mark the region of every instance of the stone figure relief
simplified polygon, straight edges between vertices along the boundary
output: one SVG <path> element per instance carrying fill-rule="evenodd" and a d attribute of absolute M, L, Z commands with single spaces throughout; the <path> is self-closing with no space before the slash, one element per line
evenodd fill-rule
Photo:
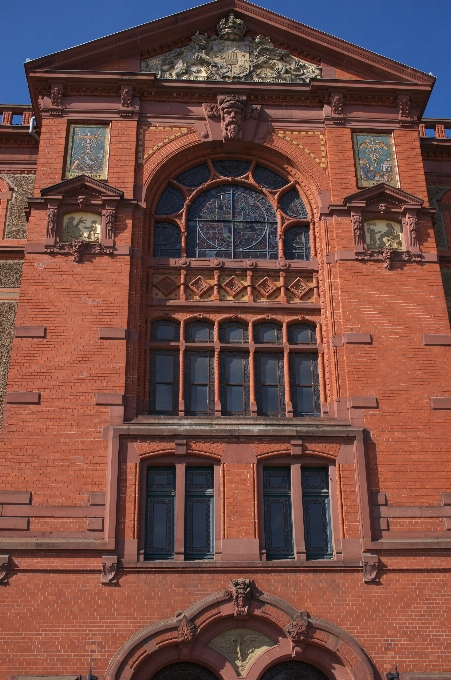
<path fill-rule="evenodd" d="M 101 217 L 95 213 L 76 212 L 64 216 L 63 224 L 61 234 L 61 243 L 67 243 L 76 240 L 80 240 L 88 242 L 99 242 L 100 238 Z"/>
<path fill-rule="evenodd" d="M 168 53 L 141 61 L 141 71 L 155 73 L 158 78 L 165 79 L 260 82 L 308 83 L 311 79 L 321 77 L 321 68 L 291 55 L 287 50 L 276 48 L 268 37 L 259 35 L 254 39 L 246 35 L 246 25 L 231 12 L 228 17 L 221 20 L 217 27 L 218 34 L 211 36 L 197 32 L 186 47 L 174 49 Z"/>
<path fill-rule="evenodd" d="M 249 668 L 256 658 L 275 645 L 273 641 L 258 631 L 246 629 L 232 629 L 218 635 L 209 642 L 208 646 L 220 652 L 231 664 L 239 677 L 246 675 Z"/>
<path fill-rule="evenodd" d="M 206 114 L 210 118 L 220 118 L 222 130 L 224 140 L 237 140 L 241 139 L 242 135 L 244 120 L 250 118 L 258 118 L 259 107 L 246 105 L 246 98 L 232 94 L 218 97 L 218 104 L 206 104 Z"/>

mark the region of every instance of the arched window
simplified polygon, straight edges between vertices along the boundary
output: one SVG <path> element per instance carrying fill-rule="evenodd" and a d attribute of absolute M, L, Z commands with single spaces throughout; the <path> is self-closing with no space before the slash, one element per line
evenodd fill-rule
<path fill-rule="evenodd" d="M 289 326 L 289 340 L 290 344 L 317 344 L 316 333 L 316 329 L 313 325 L 304 323 L 305 324 L 295 324 Z"/>
<path fill-rule="evenodd" d="M 248 342 L 248 328 L 246 324 L 239 322 L 232 321 L 224 323 L 220 326 L 220 342 L 224 343 L 237 344 L 242 344 Z"/>
<path fill-rule="evenodd" d="M 180 333 L 179 330 L 179 326 L 178 322 L 164 319 L 163 320 L 153 321 L 151 328 L 151 340 L 156 341 L 169 341 L 178 342 Z"/>
<path fill-rule="evenodd" d="M 166 667 L 157 672 L 152 678 L 152 680 L 217 680 L 217 677 L 209 670 L 199 665 L 191 663 L 177 663 Z"/>
<path fill-rule="evenodd" d="M 287 661 L 273 666 L 263 674 L 261 680 L 327 680 L 327 676 L 317 668 L 304 662 L 298 661 Z"/>
<path fill-rule="evenodd" d="M 186 342 L 213 342 L 213 324 L 209 322 L 199 321 L 195 321 L 187 324 L 185 332 L 185 338 Z"/>
<path fill-rule="evenodd" d="M 264 323 L 256 324 L 254 327 L 254 342 L 257 344 L 282 344 L 282 327 L 276 323 L 266 322 Z"/>
<path fill-rule="evenodd" d="M 217 186 L 201 194 L 193 203 L 188 213 L 187 248 L 187 257 L 219 257 L 230 259 L 242 258 L 277 259 L 278 255 L 277 240 L 277 218 L 273 207 L 266 197 L 250 188 L 237 185 Z"/>

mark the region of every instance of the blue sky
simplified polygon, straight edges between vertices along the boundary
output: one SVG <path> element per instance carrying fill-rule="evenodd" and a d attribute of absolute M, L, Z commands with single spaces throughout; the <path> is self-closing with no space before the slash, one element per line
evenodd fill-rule
<path fill-rule="evenodd" d="M 451 118 L 451 0 L 345 0 L 261 0 L 261 5 L 269 9 L 378 53 L 434 75 L 437 79 L 425 116 Z M 166 0 L 163 4 L 151 0 L 51 0 L 0 0 L 0 103 L 29 103 L 29 97 L 23 65 L 27 58 L 32 59 L 85 42 L 186 9 L 199 3 L 186 0 Z"/>

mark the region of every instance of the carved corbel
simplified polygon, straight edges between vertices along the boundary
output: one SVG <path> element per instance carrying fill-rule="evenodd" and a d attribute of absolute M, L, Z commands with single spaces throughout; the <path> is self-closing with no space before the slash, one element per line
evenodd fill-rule
<path fill-rule="evenodd" d="M 4 555 L 0 555 L 0 585 L 7 585 L 9 576 L 9 555 L 8 554 Z"/>
<path fill-rule="evenodd" d="M 343 93 L 335 93 L 331 93 L 330 101 L 331 116 L 334 123 L 344 123 L 344 98 Z"/>
<path fill-rule="evenodd" d="M 118 570 L 118 559 L 117 555 L 103 555 L 102 559 L 101 584 L 108 586 L 117 584 Z"/>
<path fill-rule="evenodd" d="M 123 117 L 131 117 L 133 110 L 133 86 L 125 84 L 121 86 L 120 95 L 120 101 L 121 107 L 119 110 L 119 114 Z"/>
<path fill-rule="evenodd" d="M 50 112 L 54 115 L 61 115 L 63 110 L 63 85 L 59 84 L 51 84 L 50 96 L 51 106 Z"/>
<path fill-rule="evenodd" d="M 253 585 L 251 579 L 244 579 L 232 579 L 230 582 L 232 596 L 234 608 L 234 617 L 246 619 L 249 617 L 249 610 L 253 595 Z"/>
<path fill-rule="evenodd" d="M 379 563 L 379 559 L 377 555 L 372 554 L 363 552 L 362 557 L 363 581 L 366 583 L 374 582 L 378 580 L 377 577 Z"/>
<path fill-rule="evenodd" d="M 408 125 L 412 122 L 411 109 L 411 100 L 409 96 L 405 95 L 399 95 L 398 98 L 398 121 L 400 125 Z"/>

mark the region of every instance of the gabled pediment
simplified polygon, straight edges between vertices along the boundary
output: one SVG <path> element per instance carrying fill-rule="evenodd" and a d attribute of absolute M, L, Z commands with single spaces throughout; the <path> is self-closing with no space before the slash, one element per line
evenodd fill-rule
<path fill-rule="evenodd" d="M 242 80 L 239 69 L 253 60 L 247 76 L 250 81 L 265 82 L 265 66 L 273 82 L 307 82 L 310 78 L 378 80 L 416 83 L 431 86 L 436 80 L 431 76 L 379 55 L 242 0 L 217 0 L 198 7 L 28 62 L 25 67 L 28 73 L 49 69 L 53 71 L 70 70 L 100 70 L 138 72 L 142 69 L 146 72 L 162 65 L 171 77 L 185 79 L 187 75 L 195 79 L 221 80 L 221 69 L 235 80 Z M 230 12 L 234 13 L 235 19 L 245 27 L 245 33 L 238 36 L 232 32 L 222 36 L 218 24 L 228 19 Z M 190 47 L 188 59 L 176 60 L 191 45 L 195 35 L 204 36 L 208 46 L 202 46 L 195 54 Z M 220 46 L 218 42 L 243 43 L 237 54 L 225 44 Z M 155 63 L 164 54 L 166 61 L 162 64 Z M 197 79 L 195 68 L 200 68 Z M 287 74 L 294 79 L 287 81 Z M 171 53 L 172 57 L 167 61 L 167 55 Z M 219 39 L 212 42 L 214 35 Z"/>
<path fill-rule="evenodd" d="M 343 204 L 348 208 L 361 206 L 367 209 L 377 208 L 379 210 L 381 205 L 386 205 L 395 208 L 401 208 L 410 207 L 420 209 L 425 201 L 400 189 L 384 183 L 380 183 L 371 187 L 366 188 L 347 197 L 343 200 Z"/>
<path fill-rule="evenodd" d="M 97 197 L 101 199 L 120 199 L 124 196 L 122 191 L 103 182 L 97 180 L 85 175 L 81 175 L 74 178 L 66 180 L 54 185 L 45 188 L 41 190 L 41 196 L 46 198 L 53 197 L 62 197 L 66 199 L 81 196 Z"/>

